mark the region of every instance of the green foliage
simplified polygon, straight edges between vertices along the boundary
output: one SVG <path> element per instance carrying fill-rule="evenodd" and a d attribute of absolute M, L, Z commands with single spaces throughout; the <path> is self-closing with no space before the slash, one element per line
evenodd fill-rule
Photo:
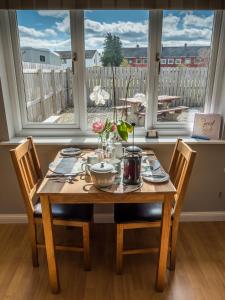
<path fill-rule="evenodd" d="M 122 54 L 122 42 L 121 42 L 119 37 L 110 33 L 107 33 L 104 43 L 104 50 L 101 59 L 103 66 L 120 66 L 124 58 Z"/>
<path fill-rule="evenodd" d="M 109 119 L 107 117 L 105 124 L 105 128 L 104 126 L 103 132 L 105 133 L 105 137 L 107 141 L 109 138 L 110 132 L 112 132 L 112 125 L 113 125 L 111 121 L 107 120 Z"/>
<path fill-rule="evenodd" d="M 128 134 L 132 132 L 133 130 L 133 126 L 127 122 L 122 120 L 120 120 L 117 124 L 117 131 L 122 140 L 127 141 L 128 139 Z"/>
<path fill-rule="evenodd" d="M 124 58 L 121 64 L 122 67 L 128 67 L 129 65 L 128 60 Z"/>

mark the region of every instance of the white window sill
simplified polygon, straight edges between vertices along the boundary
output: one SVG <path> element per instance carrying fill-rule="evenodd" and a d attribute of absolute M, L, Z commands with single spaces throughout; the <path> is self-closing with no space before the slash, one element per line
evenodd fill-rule
<path fill-rule="evenodd" d="M 73 145 L 82 146 L 96 146 L 98 141 L 96 137 L 90 136 L 79 136 L 75 137 L 34 137 L 34 142 L 38 145 L 58 145 L 69 146 Z M 177 137 L 162 137 L 154 139 L 147 139 L 144 137 L 137 136 L 135 139 L 135 144 L 140 145 L 150 145 L 173 144 L 177 141 Z M 204 144 L 202 145 L 209 144 L 225 144 L 225 140 L 208 140 L 196 139 L 185 136 L 180 136 L 184 141 L 191 145 L 198 144 Z M 18 145 L 26 139 L 22 137 L 16 137 L 8 141 L 0 142 L 0 146 L 7 145 Z M 132 138 L 129 137 L 128 144 L 132 143 Z"/>

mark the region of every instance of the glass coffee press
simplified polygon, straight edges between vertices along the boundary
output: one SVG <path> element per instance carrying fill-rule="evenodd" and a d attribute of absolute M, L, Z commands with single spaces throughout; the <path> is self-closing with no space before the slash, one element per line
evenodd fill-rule
<path fill-rule="evenodd" d="M 123 183 L 129 185 L 137 185 L 141 183 L 141 163 L 142 155 L 141 157 L 142 149 L 134 145 L 134 128 L 136 124 L 134 123 L 130 123 L 133 127 L 133 137 L 132 146 L 128 146 L 125 150 L 125 154 L 123 158 L 124 167 L 123 176 Z"/>

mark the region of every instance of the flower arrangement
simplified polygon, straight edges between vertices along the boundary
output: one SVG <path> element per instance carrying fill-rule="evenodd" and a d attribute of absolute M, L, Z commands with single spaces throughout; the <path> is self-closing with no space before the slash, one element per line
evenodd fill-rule
<path fill-rule="evenodd" d="M 92 131 L 98 134 L 101 139 L 101 141 L 108 140 L 111 132 L 117 132 L 117 137 L 121 138 L 122 140 L 127 141 L 128 139 L 128 133 L 132 133 L 133 129 L 132 125 L 128 122 L 127 101 L 125 101 L 125 107 L 119 120 L 117 119 L 116 100 L 116 88 L 115 71 L 112 65 L 112 82 L 113 88 L 112 92 L 113 92 L 112 98 L 113 102 L 113 122 L 106 119 L 105 123 L 102 121 L 97 121 L 92 124 Z M 94 102 L 97 105 L 104 105 L 106 101 L 110 99 L 110 94 L 99 86 L 95 86 L 92 93 L 90 95 L 90 100 Z M 130 75 L 127 85 L 125 98 L 127 100 L 130 83 L 132 79 Z"/>
<path fill-rule="evenodd" d="M 110 96 L 108 92 L 106 92 L 103 88 L 102 90 L 101 86 L 95 86 L 92 93 L 90 95 L 90 100 L 94 102 L 95 102 L 96 105 L 104 105 L 107 99 L 108 101 L 110 97 Z"/>
<path fill-rule="evenodd" d="M 95 121 L 92 125 L 92 131 L 98 135 L 100 139 L 102 144 L 108 140 L 110 136 L 110 133 L 115 132 L 116 132 L 117 128 L 117 127 L 115 123 L 116 122 L 112 122 L 107 119 L 106 120 L 105 122 L 104 122 L 100 120 L 99 121 Z"/>

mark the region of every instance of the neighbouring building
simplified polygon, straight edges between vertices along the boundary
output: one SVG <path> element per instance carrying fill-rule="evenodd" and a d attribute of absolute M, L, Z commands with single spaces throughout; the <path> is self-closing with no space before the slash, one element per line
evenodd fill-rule
<path fill-rule="evenodd" d="M 101 66 L 101 57 L 100 53 L 96 50 L 85 50 L 85 59 L 86 67 Z M 71 67 L 72 63 L 71 56 L 71 51 L 57 51 L 61 58 L 62 64 L 66 65 L 67 67 Z"/>
<path fill-rule="evenodd" d="M 21 51 L 22 59 L 23 62 L 28 62 L 32 63 L 45 64 L 60 66 L 61 64 L 61 58 L 59 54 L 55 52 L 51 51 L 47 49 L 36 48 L 30 47 L 21 47 Z"/>
<path fill-rule="evenodd" d="M 162 47 L 160 63 L 162 67 L 175 67 L 179 66 L 196 67 L 203 67 L 208 66 L 210 55 L 210 46 L 189 46 L 186 44 L 182 47 Z M 137 44 L 137 47 L 131 48 L 124 48 L 122 49 L 124 57 L 127 60 L 128 66 L 139 67 L 147 67 L 147 47 L 139 47 Z"/>

